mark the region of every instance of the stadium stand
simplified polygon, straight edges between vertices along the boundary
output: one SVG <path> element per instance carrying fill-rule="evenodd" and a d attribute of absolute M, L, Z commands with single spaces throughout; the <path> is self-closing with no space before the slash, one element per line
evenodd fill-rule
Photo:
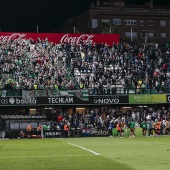
<path fill-rule="evenodd" d="M 32 40 L 27 44 L 23 45 L 9 41 L 8 43 L 4 44 L 0 42 L 0 89 L 56 89 L 54 88 L 63 89 L 88 89 L 94 95 L 100 94 L 142 93 L 146 94 L 151 93 L 153 94 L 158 93 L 165 93 L 169 92 L 170 80 L 170 66 L 169 59 L 170 51 L 168 46 L 161 49 L 158 44 L 151 44 L 131 45 L 126 43 L 122 44 L 113 44 L 111 47 L 106 44 L 83 44 L 79 45 L 71 44 L 54 44 L 48 41 L 48 39 L 44 40 L 38 39 L 36 42 Z"/>
<path fill-rule="evenodd" d="M 48 39 L 44 40 L 38 39 L 36 42 L 30 39 L 28 44 L 23 45 L 10 41 L 4 44 L 0 42 L 0 89 L 7 89 L 10 97 L 10 90 L 13 89 L 12 94 L 19 95 L 17 89 L 54 89 L 65 90 L 88 89 L 91 95 L 96 95 L 133 94 L 150 94 L 169 93 L 170 83 L 170 61 L 169 63 L 170 51 L 169 46 L 161 47 L 157 44 L 151 44 L 131 45 L 127 43 L 109 45 L 105 44 L 85 44 L 81 43 L 80 45 L 72 44 L 55 44 L 48 41 Z M 69 118 L 70 126 L 74 125 L 74 128 L 79 126 L 87 128 L 88 124 L 102 128 L 108 129 L 109 122 L 113 121 L 126 121 L 133 118 L 139 125 L 142 120 L 147 117 L 149 112 L 152 116 L 154 121 L 158 120 L 169 120 L 170 110 L 164 110 L 160 109 L 156 110 L 140 110 L 123 112 L 120 109 L 110 108 L 106 110 L 101 110 L 101 108 L 93 108 L 86 113 L 80 114 L 73 114 L 70 118 L 66 113 L 61 113 L 65 119 Z M 20 119 L 28 121 L 34 120 L 46 122 L 46 118 L 42 116 L 2 115 L 2 119 L 6 120 L 11 119 L 12 123 Z M 17 128 L 14 124 L 10 127 Z M 37 128 L 37 123 L 33 126 Z M 133 113 L 136 115 L 133 117 Z"/>

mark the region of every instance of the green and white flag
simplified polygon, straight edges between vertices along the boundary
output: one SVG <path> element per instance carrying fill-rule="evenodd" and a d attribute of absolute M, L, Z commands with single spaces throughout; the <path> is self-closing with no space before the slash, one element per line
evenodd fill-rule
<path fill-rule="evenodd" d="M 76 92 L 75 90 L 68 90 L 68 96 L 75 96 Z"/>
<path fill-rule="evenodd" d="M 87 90 L 60 90 L 60 95 L 65 96 L 71 96 L 69 97 L 74 96 L 82 100 L 87 101 L 89 100 L 89 91 Z"/>
<path fill-rule="evenodd" d="M 35 95 L 34 94 L 34 90 L 22 90 L 22 99 L 27 101 L 32 100 L 34 99 Z"/>
<path fill-rule="evenodd" d="M 69 95 L 67 90 L 60 90 L 60 95 L 63 96 L 68 96 Z"/>
<path fill-rule="evenodd" d="M 0 97 L 6 97 L 7 91 L 8 90 L 0 90 Z"/>
<path fill-rule="evenodd" d="M 48 90 L 48 96 L 50 97 L 54 97 L 59 96 L 59 90 Z"/>
<path fill-rule="evenodd" d="M 89 91 L 87 90 L 76 90 L 74 96 L 75 96 L 80 99 L 84 101 L 88 101 L 89 99 Z"/>
<path fill-rule="evenodd" d="M 80 99 L 86 101 L 90 100 L 89 99 L 89 91 L 87 90 L 81 90 L 81 94 Z"/>
<path fill-rule="evenodd" d="M 40 97 L 38 96 L 44 97 L 42 96 L 47 96 L 47 90 L 35 90 L 35 96 L 37 96 Z"/>

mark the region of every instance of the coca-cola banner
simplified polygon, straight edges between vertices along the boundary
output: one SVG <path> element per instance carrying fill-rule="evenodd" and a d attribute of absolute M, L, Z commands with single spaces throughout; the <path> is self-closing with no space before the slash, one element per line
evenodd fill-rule
<path fill-rule="evenodd" d="M 0 43 L 6 43 L 10 41 L 10 40 L 14 40 L 16 43 L 16 41 L 21 44 L 24 44 L 26 40 L 31 39 L 37 41 L 38 39 L 39 38 L 43 40 L 48 39 L 48 41 L 56 43 L 74 43 L 79 44 L 82 42 L 86 44 L 103 43 L 110 45 L 111 45 L 114 43 L 119 43 L 120 39 L 120 38 L 119 34 L 73 34 L 55 33 L 23 33 L 5 32 L 0 32 Z"/>

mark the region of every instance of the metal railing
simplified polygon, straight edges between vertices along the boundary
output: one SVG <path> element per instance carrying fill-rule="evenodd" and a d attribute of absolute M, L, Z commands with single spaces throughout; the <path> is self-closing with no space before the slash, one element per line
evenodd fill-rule
<path fill-rule="evenodd" d="M 59 90 L 51 89 L 36 89 L 38 90 L 30 89 L 25 90 L 19 89 L 13 89 L 9 90 L 3 89 L 0 90 L 0 97 L 4 98 L 7 97 L 24 97 L 29 96 L 33 97 L 52 96 L 66 96 L 73 95 L 71 96 L 77 95 L 77 92 L 82 92 L 80 93 L 86 92 L 89 96 L 94 95 L 118 95 L 141 94 L 166 94 L 170 93 L 170 88 L 159 89 L 143 88 L 138 89 L 136 88 L 124 88 L 117 86 L 118 87 L 109 88 L 109 89 L 105 87 L 101 88 L 85 89 L 80 89 L 76 90 L 72 89 L 73 90 L 63 89 Z"/>

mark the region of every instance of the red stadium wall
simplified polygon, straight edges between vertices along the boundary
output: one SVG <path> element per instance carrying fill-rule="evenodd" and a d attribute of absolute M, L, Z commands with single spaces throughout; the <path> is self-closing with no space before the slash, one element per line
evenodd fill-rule
<path fill-rule="evenodd" d="M 46 38 L 51 42 L 57 43 L 57 44 L 61 42 L 62 43 L 73 43 L 80 44 L 80 42 L 89 43 L 93 44 L 96 43 L 102 43 L 106 44 L 111 45 L 114 43 L 116 44 L 119 43 L 120 39 L 120 35 L 118 34 L 76 34 L 52 33 L 23 33 L 5 32 L 0 32 L 0 43 L 4 43 L 9 41 L 10 40 L 15 40 L 21 44 L 24 43 L 25 39 L 32 39 L 36 42 L 39 37 L 41 40 L 45 40 Z"/>

